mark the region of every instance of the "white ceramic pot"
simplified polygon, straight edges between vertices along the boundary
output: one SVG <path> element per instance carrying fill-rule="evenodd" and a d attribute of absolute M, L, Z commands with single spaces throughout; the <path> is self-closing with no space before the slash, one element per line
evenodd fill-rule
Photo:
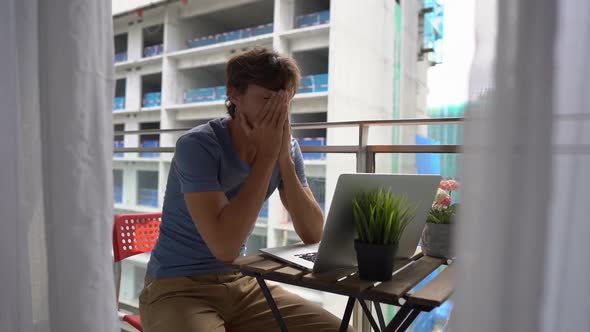
<path fill-rule="evenodd" d="M 422 250 L 425 255 L 434 257 L 451 258 L 453 257 L 452 250 L 452 235 L 453 229 L 452 224 L 438 224 L 426 223 L 421 236 L 421 242 Z"/>

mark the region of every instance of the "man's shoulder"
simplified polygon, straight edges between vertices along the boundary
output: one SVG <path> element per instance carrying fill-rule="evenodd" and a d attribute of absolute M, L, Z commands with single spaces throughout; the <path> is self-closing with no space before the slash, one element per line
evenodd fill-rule
<path fill-rule="evenodd" d="M 223 119 L 213 119 L 206 123 L 197 126 L 182 134 L 176 143 L 177 148 L 180 146 L 201 146 L 207 148 L 220 148 L 222 144 L 222 137 L 221 139 L 222 131 L 226 129 L 223 126 Z"/>

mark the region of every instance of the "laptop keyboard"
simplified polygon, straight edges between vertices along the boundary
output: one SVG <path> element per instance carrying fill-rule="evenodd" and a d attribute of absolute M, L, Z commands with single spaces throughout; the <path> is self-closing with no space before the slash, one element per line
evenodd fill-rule
<path fill-rule="evenodd" d="M 300 258 L 311 262 L 315 262 L 317 256 L 317 252 L 313 252 L 315 253 L 310 253 L 295 255 L 295 256 Z"/>

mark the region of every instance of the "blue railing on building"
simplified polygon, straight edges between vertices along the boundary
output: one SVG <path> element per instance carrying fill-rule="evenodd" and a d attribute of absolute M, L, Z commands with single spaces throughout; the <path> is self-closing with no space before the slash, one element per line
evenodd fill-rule
<path fill-rule="evenodd" d="M 163 53 L 163 44 L 159 44 L 157 45 L 149 46 L 144 48 L 143 53 L 143 57 L 150 57 L 159 55 Z"/>
<path fill-rule="evenodd" d="M 190 89 L 185 91 L 183 95 L 183 103 L 189 103 L 209 102 L 213 101 L 224 100 L 227 98 L 227 91 L 226 86 L 215 86 L 213 87 L 209 87 Z M 313 75 L 303 76 L 300 82 L 298 93 L 324 92 L 328 90 L 328 74 L 317 74 Z"/>
<path fill-rule="evenodd" d="M 215 44 L 247 38 L 262 35 L 269 34 L 273 32 L 273 22 L 268 24 L 260 25 L 259 26 L 220 33 L 213 35 L 205 36 L 187 40 L 186 43 L 187 48 L 193 48 L 206 46 Z"/>
<path fill-rule="evenodd" d="M 298 144 L 301 146 L 324 146 L 326 145 L 326 141 L 324 137 L 310 138 L 305 137 L 307 138 L 297 138 Z M 304 153 L 303 156 L 305 160 L 324 160 L 327 158 L 326 157 L 325 153 Z"/>
<path fill-rule="evenodd" d="M 323 11 L 304 15 L 296 16 L 296 28 L 301 28 L 330 23 L 330 10 Z"/>
<path fill-rule="evenodd" d="M 114 186 L 114 202 L 117 203 L 122 203 L 123 201 L 123 187 L 121 186 Z"/>
<path fill-rule="evenodd" d="M 144 95 L 142 103 L 143 107 L 156 107 L 161 105 L 161 92 L 151 92 L 144 94 Z"/>
<path fill-rule="evenodd" d="M 211 87 L 191 89 L 185 91 L 183 97 L 184 103 L 190 103 L 207 102 L 219 100 L 225 100 L 227 96 L 226 86 L 214 86 L 216 87 Z"/>
<path fill-rule="evenodd" d="M 114 61 L 115 63 L 120 62 L 126 61 L 127 59 L 127 52 L 119 52 L 114 54 Z"/>
<path fill-rule="evenodd" d="M 213 87 L 209 87 L 190 89 L 185 91 L 183 95 L 183 103 L 189 103 L 209 102 L 213 101 L 224 100 L 227 98 L 227 91 L 226 86 L 215 86 Z M 328 90 L 328 74 L 317 74 L 315 75 L 310 75 L 302 77 L 298 93 L 322 92 Z"/>
<path fill-rule="evenodd" d="M 125 108 L 125 97 L 115 97 L 114 99 L 113 110 L 115 111 L 120 110 L 124 110 Z"/>
<path fill-rule="evenodd" d="M 114 141 L 114 148 L 123 148 L 124 146 L 124 142 L 122 141 Z M 119 158 L 123 157 L 124 155 L 123 153 L 117 152 L 115 154 L 114 152 L 114 157 Z"/>
<path fill-rule="evenodd" d="M 144 188 L 139 188 L 138 193 L 138 205 L 154 207 L 158 207 L 158 190 L 156 189 Z"/>
<path fill-rule="evenodd" d="M 143 140 L 140 145 L 145 148 L 157 148 L 160 146 L 160 142 L 157 140 Z M 160 156 L 160 153 L 156 152 L 141 152 L 139 157 L 152 158 L 156 158 Z"/>
<path fill-rule="evenodd" d="M 316 74 L 314 75 L 309 75 L 301 77 L 300 85 L 298 91 L 298 93 L 322 92 L 329 90 L 328 89 L 328 74 Z"/>
<path fill-rule="evenodd" d="M 263 205 L 259 214 L 259 217 L 262 218 L 268 218 L 269 214 L 269 202 L 267 201 L 265 201 Z"/>

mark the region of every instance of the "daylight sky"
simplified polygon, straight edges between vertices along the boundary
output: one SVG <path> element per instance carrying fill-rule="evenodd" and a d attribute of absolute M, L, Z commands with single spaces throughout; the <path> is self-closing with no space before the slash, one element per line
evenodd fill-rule
<path fill-rule="evenodd" d="M 453 104 L 460 104 L 467 101 L 469 86 L 469 72 L 474 50 L 474 6 L 475 0 L 438 0 L 444 7 L 444 18 L 443 55 L 443 63 L 430 68 L 428 72 L 428 84 L 429 88 L 428 101 L 428 106 L 439 106 Z"/>

